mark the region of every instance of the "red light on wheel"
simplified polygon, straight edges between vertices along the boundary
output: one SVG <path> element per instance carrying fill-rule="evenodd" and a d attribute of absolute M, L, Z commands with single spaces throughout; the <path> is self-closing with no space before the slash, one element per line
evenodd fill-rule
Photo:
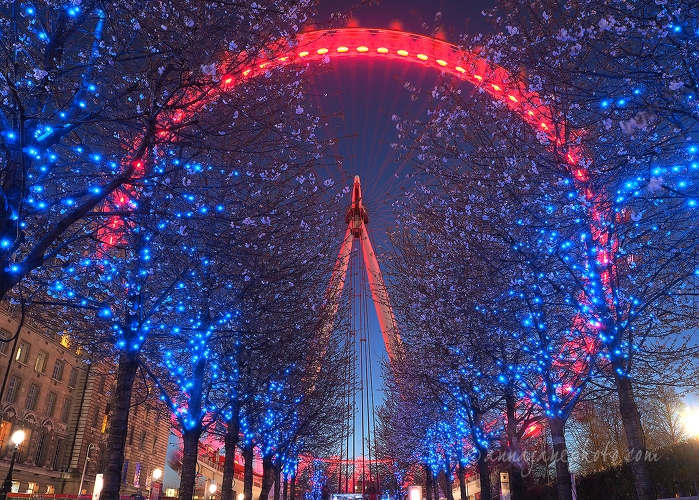
<path fill-rule="evenodd" d="M 344 53 L 348 51 L 349 50 L 348 47 L 344 46 L 341 46 L 336 49 L 338 53 Z"/>
<path fill-rule="evenodd" d="M 408 56 L 409 54 L 409 52 L 401 49 L 397 51 L 397 54 L 401 56 Z"/>
<path fill-rule="evenodd" d="M 358 46 L 356 50 L 361 53 L 368 52 L 368 47 L 364 46 Z"/>
<path fill-rule="evenodd" d="M 298 54 L 299 57 L 305 57 L 309 55 L 309 52 L 307 51 L 303 51 Z"/>
<path fill-rule="evenodd" d="M 447 62 L 443 60 L 439 59 L 435 61 L 441 66 L 447 66 Z"/>
<path fill-rule="evenodd" d="M 329 50 L 326 48 L 321 48 L 317 50 L 317 53 L 321 55 L 324 54 L 326 54 Z"/>
<path fill-rule="evenodd" d="M 377 47 L 377 52 L 383 54 L 388 53 L 389 51 L 387 48 L 383 47 L 379 47 L 378 49 Z"/>
<path fill-rule="evenodd" d="M 421 60 L 424 61 L 428 60 L 428 56 L 427 56 L 424 54 L 417 54 L 416 57 Z"/>

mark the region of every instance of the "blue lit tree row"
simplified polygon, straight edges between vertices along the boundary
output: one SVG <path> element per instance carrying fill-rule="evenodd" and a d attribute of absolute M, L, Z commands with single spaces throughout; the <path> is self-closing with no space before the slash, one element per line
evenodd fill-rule
<path fill-rule="evenodd" d="M 546 420 L 557 456 L 565 450 L 564 425 L 589 381 L 609 382 L 616 390 L 630 457 L 634 481 L 639 498 L 655 498 L 645 458 L 646 448 L 635 390 L 647 383 L 694 385 L 694 299 L 697 270 L 697 184 L 698 158 L 696 52 L 697 6 L 690 2 L 604 2 L 593 0 L 571 4 L 537 1 L 522 9 L 505 1 L 492 38 L 464 43 L 488 47 L 482 52 L 520 77 L 549 105 L 563 143 L 554 144 L 522 123 L 518 116 L 480 92 L 454 92 L 448 82 L 434 93 L 434 111 L 409 154 L 424 174 L 408 197 L 397 206 L 399 224 L 391 239 L 399 249 L 391 259 L 397 294 L 412 285 L 421 293 L 403 297 L 396 309 L 410 343 L 445 345 L 444 355 L 428 367 L 410 366 L 432 384 L 439 396 L 432 405 L 453 398 L 443 417 L 453 423 L 458 417 L 452 411 L 462 405 L 457 397 L 477 387 L 485 401 L 487 392 L 505 408 L 504 388 L 510 382 L 518 398 Z M 504 410 L 482 419 L 486 431 L 495 425 L 491 449 L 502 449 L 498 440 L 507 425 Z M 570 474 L 564 461 L 556 460 L 558 498 L 571 498 Z M 467 444 L 474 448 L 484 432 L 467 431 Z M 456 366 L 471 376 L 456 381 Z M 421 361 L 423 350 L 407 353 Z M 445 439 L 464 439 L 452 432 Z M 425 421 L 425 432 L 435 424 Z"/>
<path fill-rule="evenodd" d="M 306 20 L 308 3 L 263 2 L 236 7 L 175 0 L 167 2 L 13 2 L 1 7 L 3 72 L 0 87 L 3 102 L 0 134 L 3 206 L 0 216 L 0 295 L 7 300 L 30 296 L 31 312 L 59 331 L 67 331 L 93 360 L 114 359 L 118 376 L 110 419 L 107 467 L 102 499 L 118 499 L 134 380 L 139 367 L 145 370 L 174 414 L 185 444 L 181 494 L 186 500 L 193 495 L 198 438 L 217 427 L 240 430 L 249 444 L 293 462 L 300 453 L 319 444 L 314 431 L 336 413 L 311 410 L 333 406 L 334 380 L 316 351 L 308 349 L 320 328 L 324 292 L 334 256 L 331 237 L 339 194 L 314 173 L 326 162 L 326 145 L 318 143 L 313 133 L 318 120 L 302 108 L 304 74 L 296 67 L 233 86 L 221 85 L 227 73 L 239 77 L 267 47 L 290 36 Z M 227 456 L 234 457 L 237 436 L 227 447 Z M 226 479 L 231 484 L 233 464 L 227 460 Z M 310 364 L 317 375 L 312 381 L 305 375 Z M 331 349 L 322 353 L 329 359 L 338 358 Z"/>

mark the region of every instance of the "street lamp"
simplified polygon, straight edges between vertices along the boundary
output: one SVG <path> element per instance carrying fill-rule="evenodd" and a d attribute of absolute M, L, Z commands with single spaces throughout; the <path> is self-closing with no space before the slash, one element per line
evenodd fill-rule
<path fill-rule="evenodd" d="M 0 490 L 0 496 L 2 499 L 6 498 L 8 493 L 10 493 L 12 488 L 12 477 L 14 465 L 18 452 L 19 446 L 25 438 L 25 432 L 22 430 L 16 430 L 11 437 L 11 441 L 13 444 L 13 453 L 11 459 L 9 470 Z"/>
<path fill-rule="evenodd" d="M 217 489 L 217 487 L 216 483 L 211 483 L 209 487 L 210 499 L 212 500 L 214 499 L 214 495 Z"/>
<path fill-rule="evenodd" d="M 90 443 L 88 446 L 86 456 L 79 486 L 77 495 L 77 499 L 79 500 L 80 496 L 82 492 L 82 488 L 86 472 L 88 462 L 90 459 L 89 454 L 90 456 L 90 451 L 95 447 L 93 443 Z"/>
<path fill-rule="evenodd" d="M 162 486 L 159 481 L 163 474 L 163 469 L 157 468 L 152 471 L 150 484 L 148 492 L 148 500 L 160 500 Z"/>

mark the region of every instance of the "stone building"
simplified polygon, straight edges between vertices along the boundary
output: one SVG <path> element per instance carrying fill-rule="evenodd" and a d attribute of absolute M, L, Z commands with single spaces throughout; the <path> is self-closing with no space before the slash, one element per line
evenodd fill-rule
<path fill-rule="evenodd" d="M 0 425 L 0 481 L 6 476 L 12 454 L 11 434 L 20 428 L 27 434 L 19 448 L 13 474 L 13 492 L 46 496 L 54 494 L 76 494 L 80 483 L 83 478 L 83 494 L 91 495 L 96 477 L 104 468 L 109 424 L 110 402 L 114 383 L 113 366 L 105 359 L 88 364 L 67 336 L 58 335 L 27 318 L 18 336 L 14 338 L 20 321 L 7 310 L 0 308 L 0 337 L 6 342 L 0 342 L 0 402 L 2 411 Z M 122 480 L 122 495 L 148 491 L 153 470 L 164 469 L 170 425 L 167 411 L 154 397 L 132 407 Z"/>

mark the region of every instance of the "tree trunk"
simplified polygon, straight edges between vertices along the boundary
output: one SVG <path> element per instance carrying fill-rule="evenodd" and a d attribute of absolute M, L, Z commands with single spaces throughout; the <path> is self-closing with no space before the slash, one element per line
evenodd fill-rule
<path fill-rule="evenodd" d="M 282 500 L 288 500 L 288 493 L 289 483 L 288 478 L 285 474 L 284 476 L 283 483 L 283 489 L 282 496 L 283 494 Z"/>
<path fill-rule="evenodd" d="M 262 484 L 261 491 L 259 496 L 259 500 L 268 500 L 271 489 L 274 479 L 274 470 L 272 456 L 263 456 L 263 469 Z"/>
<path fill-rule="evenodd" d="M 244 500 L 252 500 L 253 492 L 253 454 L 254 446 L 252 442 L 246 442 L 243 449 L 244 467 L 244 486 L 243 490 L 244 496 Z"/>
<path fill-rule="evenodd" d="M 295 500 L 296 496 L 296 478 L 295 473 L 291 478 L 290 491 L 289 500 Z"/>
<path fill-rule="evenodd" d="M 492 497 L 491 492 L 491 488 L 490 473 L 488 461 L 488 454 L 486 449 L 481 449 L 479 446 L 478 451 L 478 461 L 477 461 L 480 483 L 481 492 L 480 499 L 483 500 L 491 500 Z"/>
<path fill-rule="evenodd" d="M 433 471 L 432 476 L 432 483 L 434 494 L 434 498 L 435 500 L 439 500 L 440 497 L 439 492 L 439 483 L 438 481 L 437 476 Z"/>
<path fill-rule="evenodd" d="M 431 469 L 429 465 L 425 465 L 425 490 L 426 500 L 432 500 L 433 493 L 432 480 L 432 473 Z"/>
<path fill-rule="evenodd" d="M 122 352 L 119 356 L 116 385 L 114 393 L 114 399 L 110 417 L 109 433 L 107 443 L 107 461 L 104 477 L 103 489 L 100 494 L 100 500 L 119 500 L 120 488 L 123 474 L 124 450 L 127 437 L 130 405 L 133 387 L 138 365 L 138 353 Z"/>
<path fill-rule="evenodd" d="M 221 500 L 238 500 L 233 497 L 233 487 L 235 468 L 235 454 L 239 439 L 239 419 L 235 411 L 233 416 L 229 422 L 224 440 L 224 445 L 225 453 L 223 474 L 221 492 Z"/>
<path fill-rule="evenodd" d="M 614 371 L 614 378 L 619 400 L 621 417 L 627 442 L 630 462 L 638 500 L 653 500 L 657 498 L 654 485 L 646 461 L 646 445 L 639 412 L 634 396 L 631 380 L 626 375 L 620 375 L 618 370 L 623 370 L 620 361 L 615 362 L 613 357 L 612 364 Z"/>
<path fill-rule="evenodd" d="M 522 471 L 520 467 L 514 464 L 512 464 L 510 468 L 510 496 L 511 500 L 526 500 L 526 489 L 524 485 L 524 479 L 522 475 Z"/>
<path fill-rule="evenodd" d="M 558 418 L 547 419 L 552 439 L 556 472 L 556 483 L 558 495 L 558 500 L 572 500 L 572 485 L 570 472 L 568 466 L 567 450 L 564 433 L 565 420 Z"/>
<path fill-rule="evenodd" d="M 281 473 L 282 465 L 281 460 L 277 459 L 275 466 L 275 471 L 274 494 L 274 500 L 281 500 Z"/>
<path fill-rule="evenodd" d="M 457 472 L 457 476 L 459 481 L 460 494 L 461 500 L 468 500 L 466 481 L 465 467 L 461 459 L 459 461 Z"/>
<path fill-rule="evenodd" d="M 526 496 L 526 492 L 522 475 L 522 456 L 520 442 L 520 434 L 517 429 L 519 422 L 516 416 L 516 399 L 511 390 L 505 390 L 506 415 L 507 421 L 506 426 L 507 442 L 507 451 L 509 456 L 510 468 L 510 494 L 511 500 L 525 500 Z"/>
<path fill-rule="evenodd" d="M 445 498 L 448 500 L 454 500 L 453 495 L 451 478 L 449 476 L 445 471 L 440 471 L 438 478 L 441 487 L 445 494 Z"/>
<path fill-rule="evenodd" d="M 201 425 L 197 425 L 196 428 L 182 431 L 183 445 L 182 471 L 181 473 L 179 497 L 180 500 L 192 500 L 196 483 L 199 438 L 201 437 L 202 431 Z"/>

